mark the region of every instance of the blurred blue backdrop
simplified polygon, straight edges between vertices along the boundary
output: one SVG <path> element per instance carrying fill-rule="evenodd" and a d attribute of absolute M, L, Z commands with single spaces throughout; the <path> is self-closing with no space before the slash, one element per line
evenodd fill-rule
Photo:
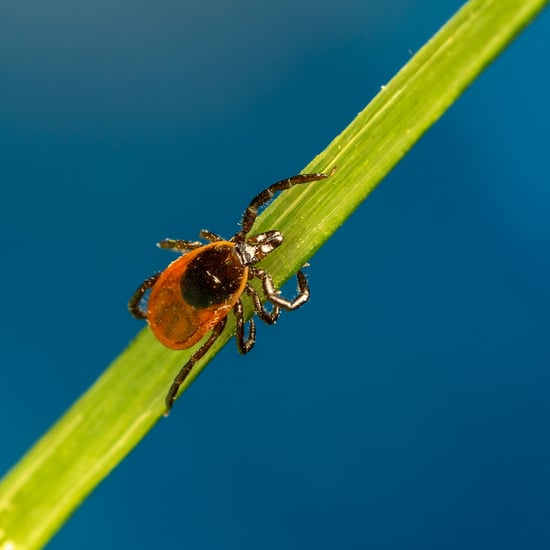
<path fill-rule="evenodd" d="M 550 316 L 549 13 L 545 13 L 496 61 L 409 154 L 312 261 L 308 272 L 313 294 L 309 305 L 270 328 L 261 325 L 256 349 L 242 358 L 231 344 L 223 350 L 173 411 L 83 504 L 49 546 L 54 549 L 186 548 L 201 549 L 455 548 L 550 548 Z M 74 2 L 55 0 L 47 3 L 4 3 L 0 9 L 0 216 L 2 308 L 0 362 L 0 471 L 5 472 L 93 381 L 143 326 L 128 315 L 125 303 L 139 282 L 172 259 L 153 245 L 164 236 L 194 239 L 202 227 L 231 236 L 249 199 L 269 183 L 302 170 L 462 3 L 458 0 L 344 0 L 338 3 L 303 1 L 126 2 Z M 358 268 L 366 293 L 350 294 L 348 268 Z M 295 331 L 303 332 L 304 348 L 297 346 Z"/>

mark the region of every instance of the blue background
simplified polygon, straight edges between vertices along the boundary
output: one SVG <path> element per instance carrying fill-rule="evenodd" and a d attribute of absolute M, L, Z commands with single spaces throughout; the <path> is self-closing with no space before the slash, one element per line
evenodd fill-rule
<path fill-rule="evenodd" d="M 175 408 L 88 499 L 51 543 L 51 549 L 188 548 L 198 549 L 451 548 L 550 548 L 550 316 L 549 13 L 545 13 L 483 74 L 312 260 L 308 272 L 313 294 L 310 304 L 271 327 L 260 326 L 257 348 L 244 358 L 228 345 Z M 0 214 L 2 313 L 0 324 L 0 471 L 6 471 L 88 386 L 143 326 L 126 313 L 126 300 L 140 281 L 173 258 L 153 245 L 165 236 L 194 239 L 202 227 L 231 236 L 249 199 L 269 183 L 302 170 L 462 3 L 458 0 L 382 1 L 300 2 L 215 1 L 209 2 L 52 1 L 47 3 L 12 2 L 0 8 Z"/>

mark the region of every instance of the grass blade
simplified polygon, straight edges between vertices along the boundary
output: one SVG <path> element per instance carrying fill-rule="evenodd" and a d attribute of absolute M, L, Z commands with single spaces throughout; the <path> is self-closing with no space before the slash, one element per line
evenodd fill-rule
<path fill-rule="evenodd" d="M 337 164 L 339 170 L 333 177 L 319 184 L 291 190 L 275 201 L 262 215 L 257 225 L 258 231 L 276 227 L 286 235 L 285 245 L 263 263 L 279 283 L 289 278 L 299 266 L 308 260 L 475 78 L 547 4 L 549 0 L 471 0 L 433 37 L 339 136 L 306 167 L 306 171 L 328 170 Z M 0 485 L 0 550 L 41 548 L 48 541 L 91 490 L 131 451 L 162 415 L 164 397 L 175 373 L 192 351 L 172 352 L 159 345 L 145 329 L 113 363 L 94 385 L 6 476 Z M 232 336 L 227 329 L 205 358 L 195 368 L 185 383 L 186 388 L 205 365 Z"/>

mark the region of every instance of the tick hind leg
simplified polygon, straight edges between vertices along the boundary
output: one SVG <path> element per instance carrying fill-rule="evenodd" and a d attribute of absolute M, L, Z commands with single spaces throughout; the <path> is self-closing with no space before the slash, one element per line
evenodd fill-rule
<path fill-rule="evenodd" d="M 298 285 L 298 295 L 291 301 L 281 297 L 279 292 L 275 288 L 271 275 L 267 272 L 261 269 L 255 268 L 250 268 L 254 277 L 259 278 L 262 282 L 263 289 L 266 299 L 275 306 L 285 310 L 290 311 L 297 309 L 303 305 L 309 300 L 310 294 L 309 286 L 306 277 L 300 269 L 296 274 Z"/>
<path fill-rule="evenodd" d="M 146 291 L 152 288 L 160 276 L 160 273 L 158 273 L 146 279 L 135 292 L 128 302 L 128 307 L 129 311 L 132 315 L 138 319 L 147 319 L 147 312 L 141 305 L 142 299 Z"/>
<path fill-rule="evenodd" d="M 208 339 L 200 348 L 196 350 L 187 362 L 183 366 L 177 374 L 169 390 L 165 399 L 166 408 L 164 416 L 168 416 L 171 409 L 177 396 L 178 390 L 189 374 L 197 361 L 204 356 L 222 332 L 225 326 L 227 318 L 225 317 L 214 327 Z"/>

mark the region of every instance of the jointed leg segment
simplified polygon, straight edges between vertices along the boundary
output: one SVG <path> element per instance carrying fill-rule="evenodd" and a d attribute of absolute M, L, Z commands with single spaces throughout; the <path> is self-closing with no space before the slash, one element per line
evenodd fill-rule
<path fill-rule="evenodd" d="M 141 301 L 146 291 L 153 287 L 156 282 L 161 274 L 157 273 L 146 279 L 134 293 L 129 301 L 128 306 L 129 312 L 135 317 L 139 319 L 147 319 L 147 311 L 141 307 Z"/>
<path fill-rule="evenodd" d="M 235 235 L 235 241 L 244 240 L 246 236 L 250 231 L 255 221 L 258 214 L 258 209 L 265 204 L 270 201 L 277 192 L 285 190 L 296 185 L 309 183 L 330 177 L 334 173 L 334 169 L 329 173 L 323 173 L 301 174 L 276 182 L 253 198 L 243 215 L 241 223 L 241 231 Z"/>
<path fill-rule="evenodd" d="M 250 269 L 254 277 L 259 278 L 262 282 L 263 289 L 266 299 L 275 306 L 288 311 L 292 311 L 300 307 L 308 301 L 310 296 L 310 292 L 306 277 L 302 271 L 298 270 L 296 274 L 298 285 L 298 295 L 292 300 L 288 300 L 280 296 L 274 285 L 271 275 L 264 270 L 251 267 Z"/>
<path fill-rule="evenodd" d="M 206 342 L 197 350 L 193 354 L 187 362 L 185 363 L 176 376 L 169 390 L 165 400 L 166 407 L 165 416 L 168 416 L 175 400 L 179 389 L 197 361 L 204 356 L 222 332 L 226 324 L 227 318 L 225 317 L 215 326 Z"/>
<path fill-rule="evenodd" d="M 157 242 L 157 246 L 162 249 L 175 250 L 173 251 L 185 252 L 199 248 L 205 244 L 198 241 L 191 241 L 175 239 L 164 239 L 158 243 Z"/>
<path fill-rule="evenodd" d="M 237 346 L 239 353 L 244 354 L 248 353 L 254 346 L 256 338 L 256 330 L 255 323 L 253 318 L 249 319 L 248 334 L 245 339 L 245 325 L 243 305 L 241 299 L 239 299 L 233 308 L 236 321 L 236 333 L 235 335 Z"/>
<path fill-rule="evenodd" d="M 280 315 L 280 308 L 272 303 L 272 310 L 267 310 L 262 303 L 257 291 L 250 284 L 246 284 L 246 290 L 247 294 L 251 297 L 255 313 L 261 320 L 270 325 L 275 324 Z"/>

